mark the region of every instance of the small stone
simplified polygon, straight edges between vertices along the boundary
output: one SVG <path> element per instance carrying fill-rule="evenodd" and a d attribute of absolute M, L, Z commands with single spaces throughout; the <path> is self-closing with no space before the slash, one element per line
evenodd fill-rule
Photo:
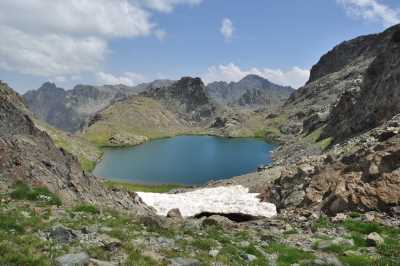
<path fill-rule="evenodd" d="M 101 227 L 100 230 L 101 232 L 108 233 L 112 231 L 113 229 L 109 227 Z"/>
<path fill-rule="evenodd" d="M 162 228 L 166 228 L 167 224 L 165 221 L 165 217 L 164 220 L 161 216 L 151 215 L 145 215 L 147 216 L 142 216 L 139 218 L 139 222 L 149 228 L 158 229 Z"/>
<path fill-rule="evenodd" d="M 383 244 L 384 242 L 384 240 L 378 233 L 374 232 L 372 233 L 370 233 L 367 237 L 367 244 L 370 246 L 378 246 Z"/>
<path fill-rule="evenodd" d="M 213 215 L 203 220 L 202 225 L 206 227 L 209 226 L 220 226 L 224 228 L 231 228 L 235 227 L 235 224 L 229 219 L 223 216 L 215 215 Z"/>
<path fill-rule="evenodd" d="M 118 249 L 122 244 L 120 240 L 115 238 L 113 238 L 107 235 L 103 234 L 98 237 L 99 241 L 104 248 L 105 249 L 112 252 L 118 250 Z"/>
<path fill-rule="evenodd" d="M 257 258 L 257 257 L 251 254 L 245 254 L 241 256 L 243 257 L 242 258 L 247 262 L 252 262 L 258 259 Z"/>
<path fill-rule="evenodd" d="M 198 260 L 194 259 L 184 258 L 182 258 L 178 257 L 180 258 L 175 258 L 170 261 L 170 266 L 200 266 L 201 264 Z"/>
<path fill-rule="evenodd" d="M 70 254 L 65 255 L 57 258 L 55 260 L 57 266 L 85 266 L 89 264 L 90 259 L 87 253 L 83 252 L 82 253 Z"/>
<path fill-rule="evenodd" d="M 176 209 L 170 209 L 172 210 L 168 211 L 167 216 L 168 218 L 177 219 L 183 219 L 182 215 L 179 209 L 175 208 Z"/>
<path fill-rule="evenodd" d="M 67 244 L 71 242 L 77 238 L 77 235 L 70 229 L 62 225 L 56 225 L 51 229 L 49 234 L 49 238 L 54 240 L 55 241 L 60 244 Z"/>
<path fill-rule="evenodd" d="M 115 263 L 103 261 L 98 260 L 94 259 L 90 259 L 90 262 L 91 266 L 117 266 L 117 264 Z"/>
<path fill-rule="evenodd" d="M 344 255 L 347 256 L 359 256 L 362 254 L 358 251 L 352 250 L 346 250 L 348 251 L 344 251 Z"/>
<path fill-rule="evenodd" d="M 28 213 L 30 212 L 25 211 L 21 211 L 21 213 L 25 218 L 29 218 L 32 216 Z"/>
<path fill-rule="evenodd" d="M 250 246 L 250 242 L 246 241 L 241 241 L 239 244 L 240 247 L 245 248 L 249 247 Z"/>
<path fill-rule="evenodd" d="M 323 266 L 327 265 L 334 266 L 343 266 L 343 265 L 337 257 L 333 255 L 325 255 L 323 256 L 318 258 L 314 260 L 313 264 L 311 265 L 319 265 Z"/>
<path fill-rule="evenodd" d="M 373 222 L 375 219 L 375 215 L 372 213 L 366 213 L 364 216 L 365 221 L 369 222 Z"/>
<path fill-rule="evenodd" d="M 352 239 L 336 238 L 337 239 L 327 240 L 318 240 L 313 244 L 315 245 L 317 249 L 323 250 L 327 249 L 333 245 L 343 246 L 347 247 L 351 247 L 354 246 L 354 242 Z"/>
<path fill-rule="evenodd" d="M 337 215 L 333 218 L 332 219 L 333 222 L 341 222 L 347 219 L 347 215 L 343 213 L 337 213 L 339 214 L 335 214 Z"/>
<path fill-rule="evenodd" d="M 333 244 L 331 240 L 318 240 L 315 245 L 317 249 L 323 250 L 329 248 Z"/>
<path fill-rule="evenodd" d="M 209 251 L 209 256 L 214 257 L 214 258 L 218 256 L 219 252 L 219 250 L 216 250 L 214 249 Z"/>

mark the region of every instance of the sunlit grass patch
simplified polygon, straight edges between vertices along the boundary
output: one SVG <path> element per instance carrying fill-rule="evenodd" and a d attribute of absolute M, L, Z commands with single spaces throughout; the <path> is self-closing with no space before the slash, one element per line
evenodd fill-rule
<path fill-rule="evenodd" d="M 174 189 L 183 188 L 187 187 L 185 185 L 175 184 L 167 184 L 153 185 L 137 184 L 120 181 L 110 181 L 110 180 L 105 182 L 105 185 L 110 188 L 115 188 L 129 191 L 138 192 L 146 192 L 161 193 L 165 193 L 170 191 Z"/>
<path fill-rule="evenodd" d="M 19 182 L 14 186 L 14 190 L 10 193 L 10 197 L 17 200 L 23 200 L 36 201 L 49 205 L 55 205 L 59 206 L 62 205 L 61 199 L 55 194 L 49 191 L 48 188 L 44 187 L 31 187 L 28 185 L 21 182 Z"/>
<path fill-rule="evenodd" d="M 314 258 L 314 255 L 310 252 L 305 251 L 294 247 L 290 247 L 279 243 L 271 243 L 267 248 L 267 252 L 271 253 L 275 253 L 278 254 L 278 265 L 281 266 L 291 265 L 292 264 L 297 263 L 303 260 L 309 260 Z"/>

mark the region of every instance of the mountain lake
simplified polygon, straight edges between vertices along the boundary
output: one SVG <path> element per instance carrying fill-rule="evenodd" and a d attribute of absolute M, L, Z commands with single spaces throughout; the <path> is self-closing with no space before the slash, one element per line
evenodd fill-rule
<path fill-rule="evenodd" d="M 225 138 L 210 136 L 179 136 L 177 137 L 154 140 L 134 147 L 124 148 L 105 148 L 103 160 L 95 167 L 94 174 L 108 179 L 143 184 L 169 184 L 200 185 L 212 180 L 225 179 L 256 171 L 258 166 L 271 164 L 271 151 L 276 147 L 260 139 L 246 138 Z"/>

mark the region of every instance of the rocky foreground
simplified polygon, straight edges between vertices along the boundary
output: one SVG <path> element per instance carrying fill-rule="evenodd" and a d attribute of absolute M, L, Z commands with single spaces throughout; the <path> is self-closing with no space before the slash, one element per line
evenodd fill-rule
<path fill-rule="evenodd" d="M 138 216 L 113 209 L 97 207 L 90 204 L 79 204 L 74 207 L 61 206 L 55 195 L 45 190 L 29 190 L 26 186 L 19 184 L 6 193 L 0 194 L 0 265 L 26 265 L 30 266 L 59 265 L 67 266 L 82 265 L 108 266 L 115 265 L 296 265 L 400 265 L 400 238 L 399 219 L 382 213 L 374 212 L 361 213 L 355 212 L 338 214 L 334 217 L 318 216 L 307 210 L 284 211 L 274 218 L 253 220 L 243 216 L 233 216 L 227 217 L 215 215 L 183 219 L 178 210 L 171 210 L 166 217 L 152 215 L 148 216 Z"/>

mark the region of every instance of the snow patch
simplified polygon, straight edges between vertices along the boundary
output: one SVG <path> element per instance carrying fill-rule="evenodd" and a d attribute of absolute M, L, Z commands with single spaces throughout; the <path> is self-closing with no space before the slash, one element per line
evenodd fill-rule
<path fill-rule="evenodd" d="M 176 194 L 154 193 L 139 192 L 137 193 L 147 205 L 153 207 L 156 211 L 158 215 L 166 216 L 169 210 L 178 208 L 184 217 L 192 217 L 204 213 L 209 213 L 230 214 L 237 213 L 259 217 L 271 217 L 277 215 L 276 206 L 271 203 L 261 202 L 257 197 L 259 193 L 249 193 L 249 189 L 242 186 L 229 186 L 227 187 L 206 188 L 188 192 Z"/>

